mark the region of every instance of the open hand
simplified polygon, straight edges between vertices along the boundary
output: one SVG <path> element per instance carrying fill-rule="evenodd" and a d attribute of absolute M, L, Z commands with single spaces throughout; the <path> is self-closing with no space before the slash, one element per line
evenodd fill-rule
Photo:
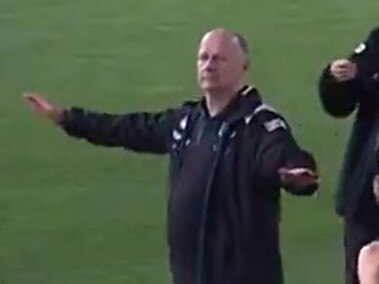
<path fill-rule="evenodd" d="M 27 103 L 33 112 L 48 118 L 52 120 L 56 123 L 57 123 L 61 120 L 63 111 L 59 108 L 51 104 L 42 96 L 38 94 L 29 93 L 25 93 L 24 97 Z"/>
<path fill-rule="evenodd" d="M 291 168 L 293 169 L 285 168 L 280 168 L 279 171 L 281 182 L 283 186 L 287 186 L 295 188 L 306 188 L 310 186 L 314 186 L 319 184 L 319 178 L 317 174 L 311 170 L 307 168 Z"/>

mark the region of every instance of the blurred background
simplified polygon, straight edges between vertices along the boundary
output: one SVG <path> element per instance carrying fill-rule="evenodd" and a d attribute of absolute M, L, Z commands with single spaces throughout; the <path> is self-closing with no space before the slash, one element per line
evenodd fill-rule
<path fill-rule="evenodd" d="M 102 111 L 118 113 L 140 110 L 159 110 L 198 96 L 195 77 L 195 59 L 199 37 L 213 27 L 226 27 L 244 34 L 250 42 L 252 67 L 250 79 L 261 91 L 266 101 L 286 116 L 301 144 L 312 151 L 320 164 L 322 184 L 319 196 L 312 198 L 296 198 L 285 195 L 283 201 L 282 244 L 286 281 L 290 284 L 342 283 L 342 249 L 341 222 L 334 214 L 333 199 L 343 152 L 352 120 L 336 120 L 324 114 L 317 98 L 317 80 L 322 68 L 331 60 L 348 55 L 378 22 L 379 1 L 375 0 L 354 1 L 350 0 L 206 0 L 107 0 L 0 0 L 0 284 L 90 284 L 104 283 L 159 284 L 170 283 L 165 232 L 167 189 L 167 158 L 135 154 L 118 149 L 96 147 L 68 137 L 48 122 L 30 114 L 22 99 L 22 93 L 28 91 L 43 93 L 53 102 L 62 106 L 79 106 Z"/>

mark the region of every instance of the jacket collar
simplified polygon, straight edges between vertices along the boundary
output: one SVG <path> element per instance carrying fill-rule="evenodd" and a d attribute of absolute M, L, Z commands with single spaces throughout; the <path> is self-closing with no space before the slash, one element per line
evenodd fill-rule
<path fill-rule="evenodd" d="M 257 107 L 262 104 L 261 98 L 258 91 L 254 86 L 246 85 L 239 90 L 235 96 L 229 103 L 221 113 L 214 117 L 214 119 L 219 119 L 228 123 L 231 124 L 248 116 L 252 115 Z M 208 110 L 207 109 L 203 98 L 200 103 L 200 108 L 201 116 L 209 118 Z"/>

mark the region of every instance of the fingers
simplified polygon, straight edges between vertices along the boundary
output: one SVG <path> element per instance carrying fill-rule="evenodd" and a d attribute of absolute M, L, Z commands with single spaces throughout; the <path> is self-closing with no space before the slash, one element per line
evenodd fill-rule
<path fill-rule="evenodd" d="M 39 110 L 39 106 L 38 101 L 34 96 L 25 94 L 23 96 L 25 99 L 29 107 L 33 112 L 37 112 L 38 114 Z"/>
<path fill-rule="evenodd" d="M 30 93 L 26 93 L 22 96 L 25 98 L 29 105 L 32 111 L 37 113 L 48 118 L 55 120 L 55 115 L 58 111 L 57 108 L 52 105 L 45 100 L 41 95 Z"/>
<path fill-rule="evenodd" d="M 355 78 L 357 73 L 357 69 L 356 64 L 346 59 L 340 59 L 333 62 L 332 63 L 330 67 L 330 71 L 333 77 L 334 77 L 339 81 L 346 81 L 351 80 Z"/>
<path fill-rule="evenodd" d="M 47 104 L 47 101 L 40 95 L 35 94 L 31 93 L 26 93 L 22 96 L 29 102 L 38 105 L 42 105 Z"/>
<path fill-rule="evenodd" d="M 37 95 L 25 93 L 23 96 L 26 100 L 29 105 L 34 109 L 32 110 L 36 110 L 40 105 L 40 99 Z"/>
<path fill-rule="evenodd" d="M 290 185 L 298 187 L 305 187 L 314 185 L 318 185 L 320 182 L 320 180 L 317 174 L 311 170 L 306 168 L 294 168 L 290 169 L 288 168 L 282 168 L 278 170 L 278 171 L 280 175 L 281 181 L 283 185 Z"/>
<path fill-rule="evenodd" d="M 301 184 L 308 185 L 312 185 L 319 184 L 320 182 L 320 181 L 317 177 L 313 177 L 307 176 L 305 177 L 303 176 L 298 179 L 300 179 L 299 182 Z"/>
<path fill-rule="evenodd" d="M 61 124 L 64 117 L 64 110 L 56 106 L 51 104 L 45 99 L 40 95 L 31 93 L 25 93 L 23 95 L 32 111 L 44 117 L 49 119 L 55 123 L 55 124 L 59 125 Z"/>
<path fill-rule="evenodd" d="M 319 176 L 315 172 L 307 168 L 290 168 L 292 169 L 286 168 L 281 168 L 277 171 L 282 175 L 297 176 L 306 176 L 313 177 L 317 178 Z"/>
<path fill-rule="evenodd" d="M 54 107 L 45 99 L 40 95 L 30 93 L 26 93 L 23 95 L 26 100 L 40 111 L 43 112 L 47 112 L 51 111 Z"/>

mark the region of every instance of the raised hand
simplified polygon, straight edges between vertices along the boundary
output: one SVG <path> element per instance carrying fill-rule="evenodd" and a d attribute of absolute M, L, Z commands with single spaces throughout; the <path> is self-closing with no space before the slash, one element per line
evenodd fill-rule
<path fill-rule="evenodd" d="M 356 64 L 352 62 L 347 59 L 339 59 L 331 63 L 330 68 L 330 72 L 333 77 L 338 81 L 343 82 L 351 80 L 355 78 L 357 74 L 357 68 Z"/>
<path fill-rule="evenodd" d="M 53 105 L 46 100 L 42 95 L 31 93 L 26 93 L 25 92 L 24 97 L 31 110 L 36 113 L 51 120 L 56 123 L 58 123 L 61 121 L 63 113 L 62 109 L 59 108 Z"/>

